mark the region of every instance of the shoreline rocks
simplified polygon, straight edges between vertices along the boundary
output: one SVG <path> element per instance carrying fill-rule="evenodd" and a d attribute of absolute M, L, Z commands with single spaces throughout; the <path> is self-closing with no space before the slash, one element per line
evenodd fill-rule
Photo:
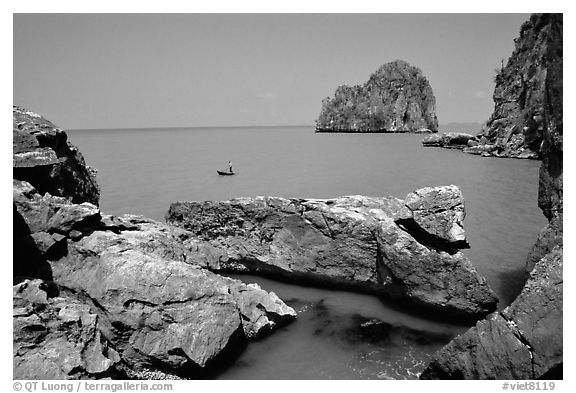
<path fill-rule="evenodd" d="M 541 146 L 545 129 L 548 123 L 562 116 L 562 74 L 563 18 L 562 14 L 534 14 L 521 26 L 519 36 L 515 41 L 515 48 L 506 64 L 496 71 L 495 80 L 496 84 L 493 96 L 495 106 L 493 113 L 480 132 L 479 137 L 484 137 L 498 148 L 500 154 L 513 157 L 528 152 L 542 155 Z"/>
<path fill-rule="evenodd" d="M 422 189 L 408 195 L 405 201 L 395 198 L 373 198 L 361 196 L 351 196 L 332 199 L 289 199 L 268 197 L 242 198 L 218 202 L 176 202 L 171 205 L 166 217 L 167 222 L 189 232 L 189 238 L 182 241 L 184 246 L 197 253 L 200 258 L 190 261 L 214 271 L 256 273 L 295 282 L 351 289 L 374 293 L 451 315 L 468 318 L 478 318 L 495 309 L 497 299 L 483 278 L 479 276 L 467 258 L 459 250 L 468 246 L 462 224 L 465 213 L 460 190 L 455 186 Z"/>
<path fill-rule="evenodd" d="M 491 314 L 435 354 L 433 360 L 421 375 L 420 379 L 563 379 L 563 128 L 562 105 L 562 14 L 535 14 L 522 26 L 520 37 L 515 41 L 516 49 L 499 78 L 495 99 L 516 93 L 525 95 L 519 113 L 516 98 L 505 105 L 498 101 L 496 109 L 506 116 L 497 121 L 493 119 L 490 130 L 498 130 L 495 124 L 509 125 L 525 121 L 534 113 L 545 114 L 536 123 L 530 124 L 524 135 L 533 139 L 535 130 L 539 133 L 541 140 L 539 150 L 542 161 L 539 176 L 538 205 L 549 222 L 539 235 L 527 258 L 526 267 L 529 277 L 519 296 L 504 311 Z M 522 86 L 524 70 L 533 75 L 530 85 Z"/>
<path fill-rule="evenodd" d="M 562 251 L 561 247 L 557 247 L 537 263 L 519 297 L 508 307 L 501 312 L 493 313 L 462 335 L 457 337 L 434 355 L 434 359 L 422 373 L 419 379 L 555 379 L 562 375 L 563 353 L 562 333 L 563 305 Z"/>
<path fill-rule="evenodd" d="M 515 48 L 508 61 L 496 70 L 493 113 L 474 138 L 474 146 L 461 146 L 463 152 L 488 157 L 528 159 L 540 159 L 544 156 L 543 149 L 545 130 L 548 124 L 561 122 L 562 115 L 563 45 L 563 14 L 534 14 L 521 27 L 519 37 L 515 39 Z M 426 146 L 452 147 L 438 144 L 426 139 L 422 143 Z"/>
<path fill-rule="evenodd" d="M 169 377 L 193 378 L 203 375 L 249 340 L 258 338 L 294 319 L 297 314 L 274 294 L 261 290 L 258 286 L 223 277 L 185 262 L 190 256 L 179 244 L 183 231 L 137 216 L 104 216 L 91 204 L 76 205 L 63 198 L 45 194 L 42 198 L 29 183 L 14 180 L 15 209 L 30 231 L 29 237 L 61 235 L 61 246 L 57 252 L 50 252 L 50 248 L 37 248 L 36 253 L 50 273 L 32 282 L 37 287 L 52 288 L 52 294 L 39 295 L 37 288 L 31 304 L 23 306 L 34 309 L 39 301 L 56 310 L 37 316 L 46 323 L 46 334 L 31 343 L 23 336 L 15 335 L 14 374 L 16 378 L 77 378 L 95 376 L 89 359 L 80 358 L 71 370 L 66 365 L 65 356 L 54 358 L 45 351 L 61 342 L 58 324 L 66 324 L 57 310 L 70 305 L 74 310 L 83 310 L 78 318 L 88 318 L 98 323 L 92 329 L 109 350 L 97 352 L 100 358 L 113 350 L 113 361 L 96 374 L 112 376 L 151 370 Z M 33 329 L 21 315 L 37 319 L 32 313 L 14 310 L 15 329 Z M 84 348 L 91 339 L 83 339 L 79 342 L 74 341 L 61 345 L 79 348 L 80 353 L 87 352 Z M 15 293 L 22 293 L 22 286 L 31 285 L 28 277 L 16 277 Z M 39 222 L 37 212 L 44 207 L 55 205 L 60 209 L 49 210 Z M 77 209 L 92 213 L 86 221 L 86 215 L 77 213 Z M 26 273 L 35 273 L 31 266 Z"/>
<path fill-rule="evenodd" d="M 316 132 L 357 133 L 403 133 L 410 132 L 423 133 L 436 132 L 438 128 L 438 121 L 436 116 L 435 99 L 431 86 L 421 70 L 400 59 L 383 65 L 362 85 L 349 86 L 343 85 L 337 88 L 333 98 L 328 97 L 322 101 L 321 113 L 316 121 Z"/>
<path fill-rule="evenodd" d="M 470 134 L 457 132 L 451 132 L 440 135 L 436 134 L 425 137 L 421 142 L 424 147 L 439 147 L 451 149 L 457 149 L 465 153 L 487 157 L 506 158 L 529 159 L 539 159 L 538 153 L 533 151 L 518 144 L 521 139 L 516 136 L 512 136 L 511 143 L 505 150 L 501 149 L 498 144 L 490 143 L 484 136 L 474 136 Z"/>
<path fill-rule="evenodd" d="M 92 171 L 85 167 L 81 154 L 67 140 L 66 134 L 38 115 L 14 107 L 13 237 L 13 374 L 15 379 L 130 379 L 201 378 L 215 372 L 234 359 L 250 340 L 258 339 L 296 318 L 296 313 L 273 293 L 266 292 L 254 284 L 248 285 L 187 263 L 194 255 L 180 245 L 184 231 L 138 216 L 126 215 L 122 217 L 103 215 L 97 207 L 99 192 Z"/>
<path fill-rule="evenodd" d="M 13 178 L 27 181 L 42 193 L 48 192 L 52 195 L 66 197 L 75 203 L 89 202 L 98 206 L 100 192 L 96 179 L 96 170 L 86 165 L 83 157 L 76 147 L 68 142 L 66 133 L 46 119 L 39 115 L 13 105 Z"/>

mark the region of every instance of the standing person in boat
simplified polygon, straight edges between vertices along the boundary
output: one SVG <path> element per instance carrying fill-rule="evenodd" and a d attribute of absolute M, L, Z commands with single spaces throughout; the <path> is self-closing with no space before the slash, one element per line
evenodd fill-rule
<path fill-rule="evenodd" d="M 229 172 L 232 173 L 233 173 L 233 171 L 231 161 L 229 161 L 228 164 L 229 168 Z"/>

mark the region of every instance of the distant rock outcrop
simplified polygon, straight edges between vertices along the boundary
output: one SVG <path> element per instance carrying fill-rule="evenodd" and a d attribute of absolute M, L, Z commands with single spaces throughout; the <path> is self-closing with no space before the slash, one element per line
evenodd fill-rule
<path fill-rule="evenodd" d="M 247 341 L 260 337 L 295 318 L 296 313 L 276 296 L 254 285 L 223 277 L 188 262 L 197 257 L 180 244 L 189 234 L 185 231 L 152 221 L 143 217 L 126 215 L 121 217 L 103 215 L 94 203 L 81 201 L 99 201 L 96 184 L 76 152 L 69 156 L 50 153 L 43 143 L 56 135 L 63 151 L 75 151 L 66 141 L 65 133 L 54 128 L 42 127 L 44 131 L 22 127 L 14 136 L 13 217 L 14 221 L 13 356 L 13 375 L 15 379 L 81 379 L 118 378 L 122 379 L 191 378 L 205 376 L 242 349 Z M 16 163 L 31 162 L 32 173 L 16 170 Z M 39 116 L 25 112 L 37 124 L 49 124 Z M 15 123 L 21 124 L 21 110 L 14 110 Z M 44 188 L 41 192 L 27 180 L 32 180 Z M 59 196 L 52 195 L 48 190 L 57 192 Z"/>
<path fill-rule="evenodd" d="M 423 133 L 436 132 L 438 128 L 438 121 L 436 116 L 435 99 L 431 86 L 421 70 L 408 64 L 406 61 L 397 60 L 383 65 L 362 85 L 349 86 L 343 85 L 337 88 L 333 98 L 328 97 L 323 100 L 321 112 L 316 122 L 316 132 L 414 132 Z"/>
<path fill-rule="evenodd" d="M 459 133 L 452 132 L 448 133 L 445 133 L 441 135 L 436 134 L 428 136 L 421 141 L 424 146 L 432 146 L 450 148 L 460 149 L 468 146 L 470 142 L 474 140 L 474 136 L 469 134 L 463 133 Z"/>
<path fill-rule="evenodd" d="M 462 195 L 456 186 L 419 189 L 404 199 L 353 196 L 322 200 L 316 199 L 288 199 L 267 197 L 243 198 L 220 202 L 178 202 L 172 204 L 167 215 L 167 222 L 190 232 L 190 238 L 182 241 L 185 246 L 203 257 L 193 261 L 214 271 L 245 272 L 263 274 L 300 283 L 306 282 L 342 288 L 349 288 L 376 293 L 447 314 L 476 319 L 495 309 L 497 299 L 483 278 L 479 276 L 470 262 L 458 249 L 468 247 L 462 222 L 465 214 Z"/>
<path fill-rule="evenodd" d="M 511 119 L 501 118 L 500 124 L 516 125 L 523 119 L 529 123 L 524 133 L 526 144 L 538 140 L 542 164 L 540 170 L 538 204 L 550 222 L 541 232 L 527 259 L 526 267 L 529 277 L 521 293 L 510 306 L 501 312 L 492 314 L 435 354 L 434 359 L 421 375 L 421 379 L 561 379 L 563 374 L 563 162 L 562 78 L 561 32 L 555 31 L 562 22 L 562 15 L 534 15 L 523 25 L 520 38 L 516 42 L 516 50 L 511 60 L 512 64 L 519 59 L 534 61 L 534 67 L 529 67 L 534 84 L 525 90 L 524 106 L 520 108 L 515 102 L 502 106 L 502 116 L 510 115 Z M 543 118 L 530 124 L 530 118 L 534 113 Z M 549 58 L 542 58 L 544 52 Z"/>

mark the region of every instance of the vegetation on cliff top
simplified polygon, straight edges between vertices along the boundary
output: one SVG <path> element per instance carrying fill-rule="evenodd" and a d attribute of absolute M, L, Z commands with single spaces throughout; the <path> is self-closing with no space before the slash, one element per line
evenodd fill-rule
<path fill-rule="evenodd" d="M 481 136 L 485 136 L 490 144 L 495 144 L 507 156 L 512 156 L 521 149 L 529 149 L 539 153 L 545 128 L 562 129 L 563 39 L 563 14 L 534 14 L 520 28 L 519 36 L 515 40 L 515 49 L 504 67 L 498 70 L 495 79 L 496 85 L 493 96 L 495 105 L 493 113 L 481 132 Z"/>

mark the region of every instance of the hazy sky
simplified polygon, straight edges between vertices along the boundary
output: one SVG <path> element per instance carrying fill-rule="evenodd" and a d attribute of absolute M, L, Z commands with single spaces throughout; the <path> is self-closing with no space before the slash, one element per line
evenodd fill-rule
<path fill-rule="evenodd" d="M 362 83 L 382 64 L 400 58 L 422 69 L 431 84 L 436 97 L 439 122 L 485 122 L 491 113 L 494 69 L 510 55 L 521 25 L 530 14 L 14 14 L 13 102 L 43 115 L 65 129 L 96 128 L 313 124 L 319 113 L 321 100 L 332 95 L 337 85 Z"/>

